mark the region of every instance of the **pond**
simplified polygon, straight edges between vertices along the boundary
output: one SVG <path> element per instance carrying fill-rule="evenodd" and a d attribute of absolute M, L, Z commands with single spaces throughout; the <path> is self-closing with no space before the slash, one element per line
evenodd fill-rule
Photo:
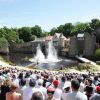
<path fill-rule="evenodd" d="M 28 59 L 30 59 L 34 58 L 34 55 L 33 54 L 29 54 L 15 53 L 11 53 L 8 55 L 2 55 L 5 60 L 6 58 L 6 60 L 11 62 L 16 65 L 20 66 L 25 67 L 33 63 L 34 65 L 34 60 L 33 62 Z M 46 69 L 50 68 L 48 69 L 52 69 L 55 68 L 53 69 L 57 68 L 68 67 L 66 66 L 70 67 L 68 66 L 74 66 L 78 64 L 78 61 L 74 59 L 68 58 L 64 58 L 60 57 L 60 60 L 57 62 L 46 62 L 38 63 L 38 67 Z"/>

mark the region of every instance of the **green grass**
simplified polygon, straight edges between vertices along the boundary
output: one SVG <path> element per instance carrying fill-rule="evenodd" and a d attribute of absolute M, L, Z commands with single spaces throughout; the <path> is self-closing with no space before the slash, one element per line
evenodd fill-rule
<path fill-rule="evenodd" d="M 5 59 L 1 56 L 0 55 L 0 60 L 5 62 L 11 65 L 16 65 L 11 62 Z"/>
<path fill-rule="evenodd" d="M 0 56 L 0 60 L 3 61 L 5 61 L 2 56 Z"/>
<path fill-rule="evenodd" d="M 94 72 L 100 72 L 100 66 L 94 66 L 90 64 L 85 63 L 81 63 L 77 66 L 70 66 L 72 67 L 69 66 L 65 67 L 61 70 L 62 69 L 49 69 L 49 71 L 54 71 L 66 73 L 75 72 L 85 72 L 89 71 Z M 46 69 L 41 69 L 37 67 L 29 66 L 31 67 L 27 67 L 31 69 L 42 70 L 42 71 Z"/>
<path fill-rule="evenodd" d="M 53 68 L 47 70 L 49 71 L 53 71 L 57 72 L 55 71 L 60 72 L 66 73 L 73 72 L 85 72 L 83 71 L 87 72 L 86 71 L 96 72 L 100 72 L 100 65 L 96 66 L 90 65 L 92 64 L 83 63 L 79 63 L 78 66 L 67 66 L 62 69 L 63 70 L 59 69 L 51 69 Z M 30 66 L 27 68 L 34 70 L 43 71 L 47 69 L 42 69 L 37 66 L 36 67 L 34 66 Z M 0 60 L 10 64 L 11 65 L 15 65 L 13 63 L 9 62 L 2 58 L 4 57 L 0 56 Z"/>

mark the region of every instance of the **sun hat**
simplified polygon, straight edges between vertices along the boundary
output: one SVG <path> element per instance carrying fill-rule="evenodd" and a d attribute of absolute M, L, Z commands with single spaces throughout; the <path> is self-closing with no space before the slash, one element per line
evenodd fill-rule
<path fill-rule="evenodd" d="M 65 84 L 62 89 L 64 89 L 70 87 L 70 85 L 69 84 Z"/>

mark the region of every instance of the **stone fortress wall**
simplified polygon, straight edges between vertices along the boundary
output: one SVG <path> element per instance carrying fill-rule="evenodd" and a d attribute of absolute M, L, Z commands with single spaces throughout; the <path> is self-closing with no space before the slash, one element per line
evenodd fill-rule
<path fill-rule="evenodd" d="M 95 35 L 92 34 L 92 35 L 88 33 L 84 34 L 84 36 L 80 38 L 81 37 L 74 36 L 69 38 L 71 39 L 67 41 L 62 41 L 62 38 L 58 39 L 59 40 L 54 43 L 56 43 L 55 45 L 59 44 L 58 45 L 58 48 L 66 48 L 68 44 L 68 51 L 69 50 L 68 52 L 69 56 L 73 57 L 77 55 L 81 55 L 81 54 L 85 56 L 92 56 L 94 54 L 96 45 L 96 39 Z M 44 41 L 43 39 L 41 40 L 28 42 L 26 43 L 19 44 L 12 42 L 9 47 L 8 49 L 8 47 L 4 48 L 5 49 L 1 51 L 9 52 L 7 51 L 15 53 L 17 53 L 15 52 L 20 53 L 36 53 L 37 45 L 40 44 L 43 51 L 45 51 L 45 50 L 47 46 L 48 41 Z M 62 45 L 65 45 L 63 44 L 67 44 L 65 47 L 62 47 Z M 84 39 L 80 39 L 82 38 L 83 38 Z M 57 37 L 56 35 L 55 37 Z M 63 37 L 62 35 L 61 37 Z M 61 43 L 60 41 L 61 39 Z M 66 56 L 66 53 L 65 54 Z"/>
<path fill-rule="evenodd" d="M 70 38 L 70 44 L 69 55 L 72 56 L 81 55 L 89 57 L 89 56 L 93 56 L 95 52 L 96 47 L 95 49 L 96 45 L 96 39 L 95 35 L 87 33 L 86 33 L 82 36 L 84 37 L 80 37 L 74 36 Z M 82 52 L 80 54 L 80 50 L 81 48 Z M 82 39 L 79 39 L 80 38 Z"/>

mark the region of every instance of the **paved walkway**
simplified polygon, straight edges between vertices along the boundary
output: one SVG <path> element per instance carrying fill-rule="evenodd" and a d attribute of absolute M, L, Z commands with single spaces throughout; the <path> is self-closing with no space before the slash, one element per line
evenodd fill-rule
<path fill-rule="evenodd" d="M 84 62 L 85 63 L 89 63 L 95 66 L 99 66 L 94 62 L 85 58 L 79 56 L 75 56 L 76 58 Z"/>

